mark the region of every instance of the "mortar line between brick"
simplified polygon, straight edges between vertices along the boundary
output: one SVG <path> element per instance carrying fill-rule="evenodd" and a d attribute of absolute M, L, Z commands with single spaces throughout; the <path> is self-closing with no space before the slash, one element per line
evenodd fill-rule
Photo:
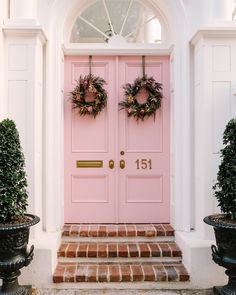
<path fill-rule="evenodd" d="M 67 245 L 65 249 L 65 257 L 67 257 L 67 252 L 70 244 L 68 242 Z"/>
<path fill-rule="evenodd" d="M 65 266 L 62 274 L 62 281 L 64 284 L 65 281 Z"/>
<path fill-rule="evenodd" d="M 177 274 L 177 281 L 180 282 L 180 270 L 178 270 L 173 264 L 173 267 Z"/>
<path fill-rule="evenodd" d="M 78 257 L 78 255 L 79 243 L 77 243 L 76 254 L 75 252 L 75 257 Z"/>
<path fill-rule="evenodd" d="M 158 245 L 157 246 L 160 252 L 160 257 L 162 257 L 162 253 L 161 248 L 158 242 L 154 244 Z"/>
<path fill-rule="evenodd" d="M 133 270 L 131 266 L 132 265 L 128 265 L 130 266 L 130 275 L 131 273 L 130 278 L 132 283 L 134 281 L 133 278 Z"/>
<path fill-rule="evenodd" d="M 127 257 L 130 258 L 130 250 L 129 243 L 125 243 L 127 247 Z"/>
<path fill-rule="evenodd" d="M 147 246 L 150 252 L 150 253 L 149 257 L 152 257 L 152 251 L 150 247 L 149 243 L 147 243 Z"/>
<path fill-rule="evenodd" d="M 88 228 L 88 234 L 87 234 L 89 238 L 90 236 L 91 223 L 90 225 L 89 223 Z"/>
<path fill-rule="evenodd" d="M 152 225 L 151 223 L 152 229 L 155 233 L 155 238 L 157 235 L 157 231 L 153 223 Z"/>
<path fill-rule="evenodd" d="M 121 271 L 120 262 L 118 265 L 120 279 L 119 280 L 120 283 L 122 279 Z"/>
<path fill-rule="evenodd" d="M 145 274 L 142 263 L 139 265 L 141 266 L 141 270 L 143 274 L 143 278 L 142 281 L 146 280 L 145 279 Z"/>
<path fill-rule="evenodd" d="M 109 248 L 108 243 L 104 244 L 106 245 L 106 257 L 109 258 Z"/>
<path fill-rule="evenodd" d="M 125 234 L 126 232 L 125 236 L 127 237 L 128 235 L 128 231 L 126 223 L 124 226 L 125 228 Z"/>
<path fill-rule="evenodd" d="M 98 270 L 99 268 L 97 263 L 96 265 L 96 282 L 100 281 L 99 280 L 98 275 Z"/>
<path fill-rule="evenodd" d="M 168 282 L 169 277 L 168 272 L 164 264 L 162 264 L 166 275 L 166 281 Z"/>
<path fill-rule="evenodd" d="M 85 278 L 85 282 L 88 282 L 88 265 L 86 265 Z"/>
<path fill-rule="evenodd" d="M 155 270 L 154 265 L 151 265 L 152 269 L 154 273 L 155 279 L 156 282 L 157 280 L 157 275 Z"/>
<path fill-rule="evenodd" d="M 138 257 L 140 258 L 141 257 L 141 253 L 140 244 L 138 243 L 136 243 L 136 246 L 138 250 Z"/>
<path fill-rule="evenodd" d="M 107 274 L 107 282 L 110 282 L 110 272 L 109 268 L 110 269 L 108 264 L 107 269 L 108 267 Z"/>
<path fill-rule="evenodd" d="M 170 256 L 173 257 L 173 254 L 171 246 L 170 246 L 168 242 L 167 245 L 170 251 Z"/>

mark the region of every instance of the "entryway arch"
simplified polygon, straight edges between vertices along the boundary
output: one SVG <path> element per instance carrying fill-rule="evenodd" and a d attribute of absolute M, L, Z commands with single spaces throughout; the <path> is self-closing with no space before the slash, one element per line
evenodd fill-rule
<path fill-rule="evenodd" d="M 175 46 L 171 56 L 172 71 L 171 80 L 171 99 L 177 101 L 181 101 L 181 104 L 175 104 L 171 111 L 172 125 L 172 139 L 172 154 L 179 157 L 173 157 L 172 166 L 172 172 L 173 176 L 172 181 L 172 221 L 177 229 L 190 229 L 191 213 L 187 208 L 186 213 L 181 212 L 181 207 L 184 202 L 190 209 L 189 198 L 190 194 L 188 180 L 189 174 L 191 176 L 188 157 L 190 147 L 189 140 L 189 131 L 190 121 L 188 109 L 189 105 L 187 95 L 187 89 L 186 85 L 188 81 L 183 81 L 178 69 L 181 68 L 181 74 L 184 75 L 187 70 L 187 63 L 180 59 L 181 54 L 188 49 L 182 48 L 178 39 L 187 38 L 183 28 L 187 28 L 187 22 L 182 1 L 150 1 L 146 1 L 153 7 L 157 9 L 165 21 L 168 38 L 165 43 L 156 48 L 151 49 L 157 56 L 160 51 L 163 55 L 163 49 L 170 52 L 170 44 Z M 70 6 L 67 1 L 54 1 L 54 7 L 58 7 L 53 14 L 53 18 L 51 24 L 51 34 L 57 35 L 55 44 L 48 47 L 48 51 L 50 59 L 50 67 L 55 67 L 58 74 L 56 78 L 51 76 L 52 84 L 47 88 L 51 98 L 55 103 L 53 108 L 47 100 L 46 102 L 48 126 L 52 126 L 46 130 L 46 136 L 49 140 L 53 135 L 55 139 L 54 147 L 48 147 L 57 163 L 58 170 L 56 172 L 49 156 L 46 165 L 50 166 L 48 173 L 51 177 L 51 181 L 48 185 L 58 201 L 58 195 L 60 196 L 61 204 L 63 203 L 63 190 L 60 191 L 52 187 L 58 187 L 58 184 L 61 180 L 61 172 L 64 166 L 61 156 L 61 151 L 58 151 L 58 146 L 62 144 L 64 136 L 61 130 L 63 119 L 63 98 L 61 92 L 64 84 L 61 63 L 61 59 L 64 54 L 61 50 L 61 44 L 64 44 L 64 52 L 71 54 L 83 54 L 85 50 L 83 46 L 76 46 L 78 44 L 68 45 L 70 33 L 76 18 L 80 12 L 84 10 L 88 2 L 86 1 L 70 1 Z M 62 214 L 63 210 L 59 208 L 56 220 L 58 225 L 63 223 Z M 55 218 L 49 217 L 49 227 L 55 227 Z M 49 211 L 55 211 L 52 201 L 47 207 Z M 103 52 L 99 49 L 101 54 L 106 54 L 107 46 Z M 182 177 L 183 173 L 188 176 L 183 181 Z M 58 97 L 62 97 L 58 105 Z M 179 202 L 174 202 L 177 196 Z M 57 132 L 52 133 L 55 127 Z M 183 156 L 184 152 L 187 156 Z M 96 45 L 93 49 L 96 50 Z M 184 148 L 181 144 L 184 143 Z"/>

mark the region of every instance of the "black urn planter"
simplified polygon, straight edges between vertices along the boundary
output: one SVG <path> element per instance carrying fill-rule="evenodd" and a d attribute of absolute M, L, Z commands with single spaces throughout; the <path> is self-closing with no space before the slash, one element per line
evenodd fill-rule
<path fill-rule="evenodd" d="M 28 251 L 27 247 L 29 236 L 30 227 L 36 224 L 40 221 L 39 217 L 29 214 L 24 214 L 30 219 L 27 222 L 19 224 L 10 225 L 6 225 L 0 224 L 0 278 L 4 281 L 0 290 L 0 295 L 4 294 L 7 295 L 22 295 L 31 294 L 31 286 L 20 286 L 18 283 L 18 276 L 21 274 L 20 269 L 25 266 L 29 265 L 33 258 L 34 245 Z"/>
<path fill-rule="evenodd" d="M 204 222 L 214 227 L 215 236 L 216 240 L 216 246 L 212 244 L 211 250 L 212 248 L 212 258 L 214 262 L 223 267 L 227 269 L 225 272 L 228 277 L 228 284 L 224 286 L 220 287 L 214 287 L 213 290 L 214 294 L 227 295 L 236 295 L 236 223 L 224 223 L 219 220 L 226 215 L 222 214 L 218 214 L 216 215 L 211 215 L 204 218 Z"/>

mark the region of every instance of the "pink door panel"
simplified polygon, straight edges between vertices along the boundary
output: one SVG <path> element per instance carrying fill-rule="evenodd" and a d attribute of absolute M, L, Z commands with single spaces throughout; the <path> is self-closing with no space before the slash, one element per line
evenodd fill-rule
<path fill-rule="evenodd" d="M 75 82 L 81 74 L 83 76 L 89 73 L 88 57 L 74 57 L 70 56 L 65 58 L 65 222 L 115 222 L 115 172 L 108 167 L 109 160 L 113 158 L 114 152 L 115 140 L 114 136 L 115 122 L 113 118 L 115 102 L 109 99 L 107 108 L 102 111 L 95 119 L 89 116 L 81 117 L 72 107 L 67 95 L 76 86 Z M 94 57 L 92 63 L 92 73 L 103 78 L 107 81 L 106 89 L 110 98 L 115 97 L 114 86 L 114 57 L 103 58 Z M 98 168 L 77 168 L 76 164 L 78 160 L 88 161 L 95 160 L 102 161 L 104 167 Z"/>
<path fill-rule="evenodd" d="M 88 57 L 75 57 L 71 56 L 65 58 L 65 185 L 65 222 L 72 222 L 105 223 L 124 222 L 135 222 L 139 223 L 154 222 L 169 222 L 170 176 L 170 134 L 169 127 L 170 115 L 169 92 L 169 57 L 146 57 L 146 73 L 162 83 L 164 96 L 161 109 L 157 111 L 155 122 L 152 117 L 141 123 L 132 118 L 128 118 L 124 110 L 119 111 L 118 102 L 123 99 L 122 85 L 128 82 L 132 82 L 142 74 L 141 57 L 93 57 L 92 73 L 102 77 L 107 81 L 106 88 L 108 92 L 108 107 L 94 119 L 87 116 L 81 118 L 72 107 L 67 95 L 75 86 L 75 81 L 81 75 L 88 75 Z M 103 168 L 77 168 L 75 163 L 79 160 L 98 160 L 103 161 Z M 109 169 L 109 162 L 112 158 L 115 163 L 114 169 Z M 120 168 L 120 160 L 125 161 L 125 168 Z M 123 150 L 124 155 L 120 155 Z"/>
<path fill-rule="evenodd" d="M 133 118 L 128 118 L 124 111 L 119 111 L 119 146 L 125 153 L 122 158 L 126 163 L 125 169 L 120 169 L 119 186 L 119 222 L 139 222 L 143 223 L 150 222 L 169 222 L 170 170 L 170 138 L 169 123 L 170 119 L 169 94 L 169 61 L 167 57 L 146 57 L 146 74 L 153 77 L 159 82 L 163 83 L 163 90 L 164 98 L 162 102 L 162 107 L 157 111 L 155 121 L 153 117 L 148 118 L 143 121 L 137 121 Z M 128 82 L 131 83 L 138 77 L 142 75 L 141 57 L 121 57 L 119 64 L 119 84 L 122 85 Z M 119 96 L 122 100 L 123 93 L 121 88 Z"/>

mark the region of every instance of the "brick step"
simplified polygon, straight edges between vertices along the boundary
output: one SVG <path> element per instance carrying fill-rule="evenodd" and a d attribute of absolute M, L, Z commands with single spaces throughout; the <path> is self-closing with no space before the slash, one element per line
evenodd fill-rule
<path fill-rule="evenodd" d="M 126 237 L 130 238 L 141 237 L 151 238 L 158 237 L 174 237 L 174 230 L 170 224 L 65 224 L 63 228 L 62 235 L 64 237 L 79 238 L 83 237 L 84 238 L 109 238 L 113 237 L 113 238 L 117 237 L 122 238 Z"/>
<path fill-rule="evenodd" d="M 182 257 L 182 253 L 177 244 L 173 242 L 169 243 L 160 242 L 162 243 L 155 242 L 141 243 L 143 242 L 129 243 L 122 243 L 118 242 L 108 243 L 94 243 L 62 242 L 62 243 L 58 251 L 58 257 L 63 257 L 72 258 L 76 257 L 99 258 L 114 258 L 118 257 L 122 258 L 135 257 L 133 258 L 141 257 L 145 258 L 152 257 Z"/>
<path fill-rule="evenodd" d="M 127 264 L 123 263 L 99 263 L 95 264 L 83 263 L 58 263 L 58 264 L 53 276 L 53 283 L 80 282 L 134 282 L 138 281 L 169 282 L 181 282 L 189 280 L 189 276 L 185 268 L 182 263 L 131 263 Z"/>

